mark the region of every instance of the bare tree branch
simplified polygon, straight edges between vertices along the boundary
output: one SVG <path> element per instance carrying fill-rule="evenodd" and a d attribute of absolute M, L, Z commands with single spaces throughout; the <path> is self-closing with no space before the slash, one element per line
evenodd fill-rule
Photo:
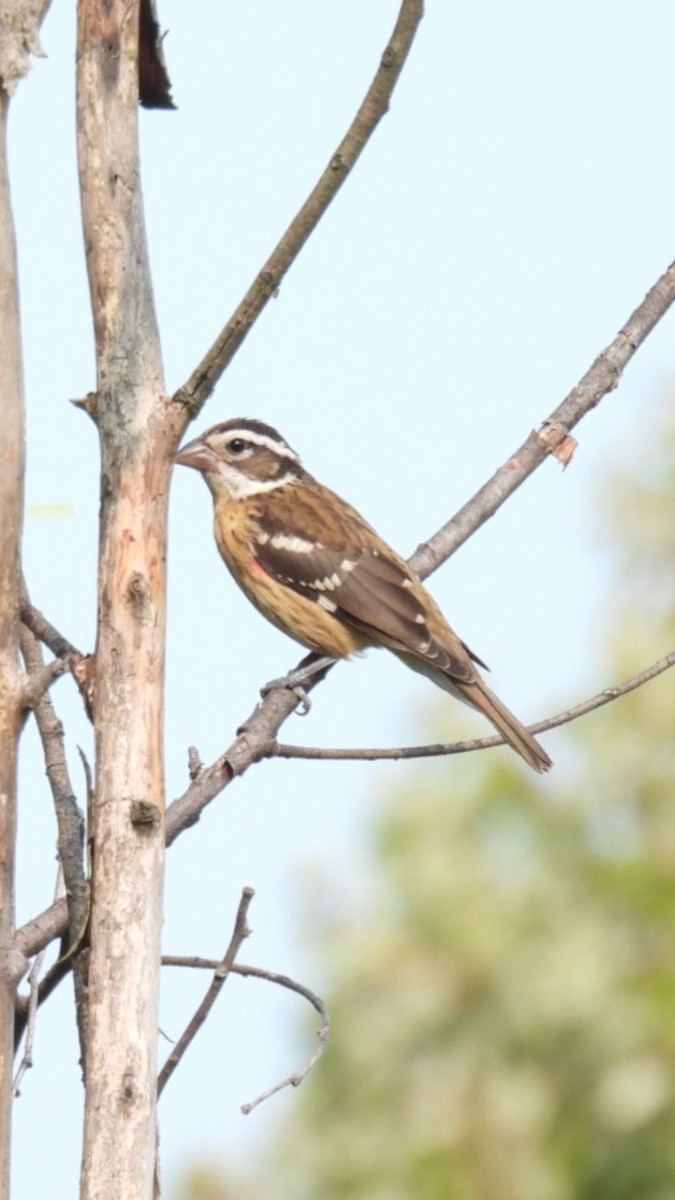
<path fill-rule="evenodd" d="M 15 1099 L 20 1096 L 20 1087 L 24 1076 L 33 1066 L 33 1051 L 38 1002 L 39 979 L 46 951 L 44 949 L 33 961 L 27 979 L 29 990 L 26 1006 L 26 1019 L 25 1023 L 26 1037 L 23 1056 L 15 1074 L 13 1085 Z"/>
<path fill-rule="evenodd" d="M 423 0 L 403 0 L 395 27 L 370 87 L 345 137 L 332 156 L 324 172 L 228 322 L 189 379 L 175 394 L 174 399 L 188 408 L 192 417 L 196 416 L 271 297 L 276 294 L 285 275 L 347 177 L 387 109 L 423 14 Z"/>
<path fill-rule="evenodd" d="M 170 806 L 167 812 L 166 831 L 169 845 L 187 828 L 198 821 L 202 811 L 229 782 L 240 775 L 254 762 L 269 756 L 317 759 L 393 759 L 417 757 L 435 757 L 467 752 L 502 744 L 502 739 L 496 736 L 447 744 L 436 744 L 405 748 L 349 749 L 327 749 L 288 745 L 276 742 L 273 735 L 297 704 L 295 696 L 279 691 L 270 694 L 262 705 L 258 706 L 227 752 L 210 767 L 199 770 L 187 792 Z M 640 687 L 675 664 L 674 650 L 622 684 L 609 687 L 577 705 L 529 728 L 536 734 L 569 722 Z M 67 924 L 67 912 L 64 902 L 58 902 L 19 929 L 15 941 L 16 952 L 30 958 L 50 941 L 63 934 Z M 165 959 L 169 965 L 190 965 L 191 960 Z M 191 762 L 197 762 L 197 752 L 191 747 Z M 194 960 L 195 965 L 203 965 L 201 960 Z"/>
<path fill-rule="evenodd" d="M 50 997 L 57 987 L 70 972 L 73 961 L 66 957 L 61 957 L 49 967 L 45 974 L 39 981 L 37 992 L 37 1004 L 38 1008 Z M 18 994 L 16 1002 L 15 1035 L 15 1051 L 19 1046 L 30 1017 L 31 998 Z"/>
<path fill-rule="evenodd" d="M 566 448 L 570 438 L 570 431 L 611 391 L 618 387 L 623 371 L 637 350 L 671 306 L 675 297 L 675 261 L 649 291 L 643 301 L 633 312 L 615 338 L 597 357 L 587 372 L 562 402 L 461 509 L 432 538 L 419 546 L 408 562 L 422 579 L 430 574 L 498 510 L 503 503 L 550 454 L 560 455 L 565 465 L 569 458 Z"/>
<path fill-rule="evenodd" d="M 22 591 L 21 608 L 21 621 L 35 636 L 39 640 L 50 649 L 56 658 L 80 658 L 84 657 L 71 642 L 50 623 L 40 610 L 31 605 L 24 583 Z"/>
<path fill-rule="evenodd" d="M 159 1073 L 157 1084 L 157 1092 L 159 1096 L 211 1011 L 230 972 L 243 942 L 250 934 L 247 917 L 249 907 L 255 893 L 253 888 L 245 887 L 242 892 L 231 938 L 223 959 L 215 965 L 213 979 L 206 994 L 190 1021 L 184 1032 L 178 1040 Z"/>
<path fill-rule="evenodd" d="M 44 614 L 30 603 L 25 580 L 22 579 L 21 606 L 21 623 L 32 632 L 37 639 L 50 649 L 57 659 L 63 659 L 71 673 L 83 700 L 86 714 L 93 721 L 93 665 L 91 656 L 81 654 L 47 619 Z"/>
<path fill-rule="evenodd" d="M 35 707 L 35 716 L 44 752 L 47 775 L 51 787 L 58 829 L 58 854 L 63 868 L 66 893 L 72 918 L 71 927 L 73 934 L 80 926 L 86 910 L 87 885 L 85 876 L 83 852 L 84 840 L 84 815 L 78 804 L 70 779 L 64 748 L 64 732 L 49 695 L 44 694 Z M 40 673 L 44 666 L 39 644 L 33 634 L 24 627 L 21 637 L 21 647 L 27 671 Z"/>
<path fill-rule="evenodd" d="M 25 959 L 30 959 L 56 938 L 61 938 L 67 933 L 69 924 L 69 916 L 67 903 L 65 898 L 52 904 L 46 909 L 17 930 L 14 942 L 15 953 Z"/>
<path fill-rule="evenodd" d="M 324 1052 L 328 1043 L 330 1028 L 330 1018 L 328 1010 L 322 999 L 308 988 L 287 976 L 265 969 L 237 963 L 233 963 L 230 969 L 230 974 L 238 974 L 244 977 L 252 977 L 267 981 L 291 990 L 305 998 L 321 1016 L 321 1025 L 316 1034 L 320 1044 L 301 1068 L 260 1095 L 254 1100 L 242 1106 L 241 1110 L 245 1115 L 266 1099 L 287 1086 L 298 1087 L 314 1067 Z M 192 956 L 163 956 L 162 961 L 163 965 L 191 968 L 216 970 L 219 966 L 219 962 Z"/>
<path fill-rule="evenodd" d="M 22 692 L 22 702 L 25 710 L 35 709 L 46 694 L 53 683 L 69 669 L 70 665 L 68 661 L 61 659 L 54 659 L 47 663 L 42 662 L 41 666 L 29 675 Z"/>
<path fill-rule="evenodd" d="M 68 946 L 62 946 L 62 955 L 74 952 L 85 930 L 89 912 L 89 889 L 85 873 L 84 854 L 85 818 L 79 806 L 71 783 L 65 754 L 63 726 L 57 716 L 50 697 L 45 693 L 35 707 L 35 717 L 44 753 L 47 775 L 51 787 L 58 830 L 57 848 L 64 879 L 69 916 Z M 73 964 L 73 975 L 81 1059 L 84 1063 L 86 1039 L 87 957 L 77 957 Z M 45 668 L 39 640 L 29 628 L 23 624 L 21 634 L 21 648 L 27 670 L 34 679 Z"/>
<path fill-rule="evenodd" d="M 26 1037 L 23 1056 L 16 1073 L 13 1084 L 15 1097 L 20 1096 L 20 1086 L 24 1076 L 33 1065 L 33 1053 L 37 1013 L 39 1002 L 39 991 L 40 975 L 46 951 L 41 951 L 34 960 L 28 975 L 29 993 L 26 998 L 25 1025 Z M 55 889 L 55 899 L 59 898 L 64 889 L 63 865 L 59 864 Z"/>
<path fill-rule="evenodd" d="M 287 1086 L 298 1087 L 315 1067 L 327 1048 L 330 1030 L 330 1018 L 328 1010 L 321 998 L 304 986 L 295 982 L 288 977 L 264 970 L 248 967 L 240 967 L 238 973 L 267 980 L 295 991 L 309 1001 L 321 1017 L 321 1025 L 317 1033 L 318 1045 L 300 1069 L 264 1091 L 253 1100 L 242 1105 L 241 1110 L 246 1116 L 261 1103 Z"/>
<path fill-rule="evenodd" d="M 439 743 L 431 745 L 387 748 L 322 748 L 276 743 L 273 753 L 278 757 L 329 761 L 334 760 L 357 761 L 391 760 L 447 756 L 480 750 L 504 744 L 504 739 L 497 735 L 468 740 L 454 743 Z M 675 649 L 638 674 L 621 684 L 606 688 L 592 697 L 555 715 L 528 727 L 534 735 L 566 724 L 597 709 L 642 686 L 675 664 Z"/>

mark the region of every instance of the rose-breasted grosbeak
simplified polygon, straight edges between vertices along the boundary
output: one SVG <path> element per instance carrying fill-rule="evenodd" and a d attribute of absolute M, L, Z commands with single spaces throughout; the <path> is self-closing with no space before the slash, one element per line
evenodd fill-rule
<path fill-rule="evenodd" d="M 405 664 L 484 713 L 509 744 L 538 772 L 548 771 L 552 761 L 531 734 L 489 689 L 475 666 L 480 661 L 455 634 L 417 576 L 352 507 L 305 471 L 297 455 L 273 428 L 257 420 L 241 418 L 217 425 L 181 449 L 174 461 L 201 471 L 213 495 L 215 537 L 221 555 L 234 578 L 259 611 L 280 629 L 321 657 L 342 658 L 369 645 L 383 646 L 394 652 Z"/>

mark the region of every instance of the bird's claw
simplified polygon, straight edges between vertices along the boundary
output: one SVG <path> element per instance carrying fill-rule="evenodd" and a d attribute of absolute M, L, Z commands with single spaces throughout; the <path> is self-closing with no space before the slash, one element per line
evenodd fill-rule
<path fill-rule="evenodd" d="M 307 678 L 302 671 L 291 671 L 286 676 L 273 679 L 264 685 L 260 690 L 260 694 L 263 700 L 272 692 L 276 690 L 289 690 L 296 696 L 298 704 L 295 711 L 299 715 L 306 716 L 311 707 L 311 701 L 298 677 Z"/>
<path fill-rule="evenodd" d="M 306 716 L 309 712 L 311 708 L 311 700 L 304 688 L 300 684 L 291 688 L 298 701 L 298 703 L 294 711 L 296 715 L 302 716 Z"/>
<path fill-rule="evenodd" d="M 312 654 L 298 667 L 291 671 L 285 676 L 271 680 L 261 688 L 260 695 L 264 700 L 269 693 L 275 690 L 284 689 L 291 690 L 297 698 L 299 707 L 296 711 L 298 715 L 306 715 L 311 707 L 311 702 L 303 684 L 313 680 L 337 661 L 331 657 Z"/>

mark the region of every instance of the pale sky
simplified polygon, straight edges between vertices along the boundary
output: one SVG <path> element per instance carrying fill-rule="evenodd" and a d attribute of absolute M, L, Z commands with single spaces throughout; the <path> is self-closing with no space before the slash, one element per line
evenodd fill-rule
<path fill-rule="evenodd" d="M 389 112 L 344 188 L 246 342 L 190 435 L 230 416 L 256 416 L 278 427 L 312 472 L 356 505 L 400 552 L 408 554 L 444 522 L 564 397 L 674 256 L 675 9 L 663 0 L 571 0 L 558 4 L 431 2 Z M 168 389 L 181 385 L 236 305 L 327 162 L 363 96 L 395 20 L 398 4 L 337 0 L 191 4 L 159 0 L 177 113 L 141 113 L 143 184 Z M 94 425 L 67 401 L 94 388 L 93 354 L 78 204 L 74 134 L 74 6 L 55 0 L 42 34 L 45 52 L 11 105 L 11 154 L 21 273 L 28 407 L 27 505 L 71 505 L 73 516 L 26 520 L 25 569 L 34 601 L 83 652 L 93 648 L 99 455 Z M 491 665 L 493 687 L 524 720 L 538 718 L 610 684 L 600 659 L 605 559 L 593 512 L 595 489 L 620 452 L 644 433 L 673 374 L 673 317 L 667 317 L 629 368 L 623 383 L 577 431 L 579 451 L 566 473 L 549 461 L 484 529 L 431 579 L 431 589 L 459 634 Z M 369 894 L 368 827 L 389 782 L 414 778 L 415 765 L 274 763 L 255 768 L 226 792 L 168 854 L 165 937 L 166 952 L 218 956 L 227 944 L 241 886 L 256 887 L 244 960 L 290 974 L 321 990 L 324 948 L 306 933 L 308 903 L 334 908 Z M 166 750 L 169 800 L 185 790 L 187 747 L 195 743 L 208 764 L 222 752 L 256 701 L 259 685 L 294 665 L 302 652 L 258 616 L 234 588 L 212 544 L 210 496 L 195 473 L 176 469 L 172 496 Z M 204 1154 L 236 1169 L 257 1155 L 299 1097 L 288 1090 L 245 1119 L 238 1107 L 303 1061 L 304 1004 L 259 983 L 235 981 L 161 1101 L 165 1187 L 191 1158 Z M 64 1200 L 77 1194 L 81 1101 L 70 982 L 66 982 L 40 1015 L 32 1070 L 15 1109 L 14 1198 Z M 387 655 L 371 651 L 363 660 L 340 666 L 316 694 L 311 714 L 288 722 L 282 738 L 314 744 L 369 745 L 419 742 L 431 714 L 447 738 L 485 728 Z M 48 905 L 54 880 L 54 823 L 35 738 L 29 731 L 23 744 L 18 920 Z M 161 1020 L 166 1035 L 178 1037 L 207 981 L 165 973 Z M 69 680 L 53 689 L 66 729 L 74 784 L 84 792 L 76 746 L 91 750 L 91 735 Z M 542 738 L 564 771 L 565 733 Z"/>

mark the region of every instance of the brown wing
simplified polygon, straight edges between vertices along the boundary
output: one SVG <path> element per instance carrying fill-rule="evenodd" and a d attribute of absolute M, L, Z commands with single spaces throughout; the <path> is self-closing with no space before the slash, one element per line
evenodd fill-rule
<path fill-rule="evenodd" d="M 345 538 L 346 524 L 339 518 L 347 506 L 335 497 L 335 507 L 323 505 L 321 519 L 315 505 L 306 505 L 298 494 L 282 513 L 278 492 L 273 511 L 266 504 L 263 527 L 267 530 L 266 540 L 257 546 L 256 556 L 262 568 L 273 578 L 319 604 L 376 643 L 381 643 L 396 651 L 412 654 L 458 681 L 470 682 L 476 677 L 469 653 L 448 627 L 442 643 L 431 635 L 427 617 L 432 613 L 443 621 L 431 598 L 406 563 L 385 545 L 354 509 L 349 508 L 349 539 Z"/>

